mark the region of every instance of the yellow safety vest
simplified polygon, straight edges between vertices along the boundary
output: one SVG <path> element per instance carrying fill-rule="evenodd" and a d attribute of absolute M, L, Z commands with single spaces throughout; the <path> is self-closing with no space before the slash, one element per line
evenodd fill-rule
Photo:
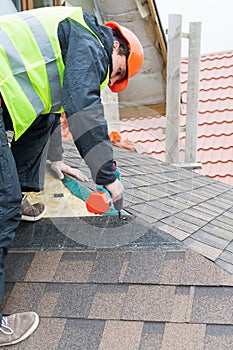
<path fill-rule="evenodd" d="M 58 6 L 51 8 L 41 8 L 17 13 L 10 15 L 5 15 L 0 17 L 0 91 L 11 117 L 15 133 L 15 140 L 17 140 L 29 127 L 38 115 L 52 112 L 59 113 L 63 111 L 61 104 L 61 91 L 63 83 L 64 66 L 60 47 L 57 32 L 59 22 L 68 17 L 76 21 L 80 24 L 96 37 L 103 47 L 103 44 L 96 34 L 91 30 L 84 20 L 83 15 L 82 7 L 68 7 Z M 104 88 L 109 80 L 109 71 L 106 77 L 100 88 Z"/>

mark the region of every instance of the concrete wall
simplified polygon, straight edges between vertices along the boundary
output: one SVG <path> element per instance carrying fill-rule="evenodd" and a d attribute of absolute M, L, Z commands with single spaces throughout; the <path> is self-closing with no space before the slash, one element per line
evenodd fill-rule
<path fill-rule="evenodd" d="M 116 21 L 133 31 L 138 37 L 143 46 L 145 57 L 143 66 L 141 72 L 133 78 L 131 78 L 127 89 L 119 94 L 119 99 L 120 107 L 128 107 L 140 105 L 152 105 L 165 103 L 165 93 L 166 89 L 163 74 L 164 65 L 161 53 L 158 46 L 158 41 L 156 37 L 154 24 L 146 1 L 124 0 L 113 1 L 105 0 L 97 0 L 97 3 L 104 21 Z"/>
<path fill-rule="evenodd" d="M 130 79 L 127 89 L 117 95 L 112 93 L 107 87 L 103 92 L 102 97 L 103 103 L 105 107 L 105 117 L 109 124 L 109 129 L 119 130 L 119 109 L 122 115 L 127 116 L 128 107 L 165 105 L 166 100 L 165 94 L 166 88 L 163 72 L 165 67 L 155 30 L 155 24 L 150 13 L 147 1 L 141 0 L 119 0 L 115 1 L 103 0 L 69 0 L 68 2 L 73 6 L 82 6 L 84 10 L 94 14 L 103 22 L 110 21 L 115 21 L 125 26 L 134 32 L 138 37 L 143 47 L 145 57 L 141 72 L 134 77 Z M 142 114 L 145 109 L 143 109 Z"/>

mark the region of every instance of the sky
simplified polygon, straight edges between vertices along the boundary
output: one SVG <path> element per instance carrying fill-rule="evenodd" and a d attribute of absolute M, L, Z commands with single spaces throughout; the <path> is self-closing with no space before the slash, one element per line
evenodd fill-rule
<path fill-rule="evenodd" d="M 182 14 L 182 32 L 187 33 L 189 32 L 189 22 L 201 22 L 201 54 L 233 50 L 233 0 L 155 0 L 164 31 L 168 28 L 168 20 L 169 14 Z M 188 53 L 188 39 L 182 38 L 182 56 L 186 56 Z"/>

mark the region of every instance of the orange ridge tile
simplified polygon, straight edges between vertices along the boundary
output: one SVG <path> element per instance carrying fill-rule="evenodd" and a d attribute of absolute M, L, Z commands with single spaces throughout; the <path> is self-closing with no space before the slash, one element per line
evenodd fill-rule
<path fill-rule="evenodd" d="M 126 133 L 138 132 L 145 131 L 143 132 L 152 131 L 156 131 L 162 128 L 160 127 L 155 128 L 151 128 L 147 127 L 149 128 L 142 128 L 136 129 L 134 128 L 130 130 L 126 130 L 126 129 L 121 130 L 121 133 L 128 132 Z"/>
<path fill-rule="evenodd" d="M 201 61 L 204 62 L 209 61 L 220 60 L 224 58 L 233 58 L 233 51 L 228 51 L 224 52 L 221 52 L 209 54 L 206 54 L 201 56 Z"/>
<path fill-rule="evenodd" d="M 228 74 L 230 75 L 225 76 L 227 75 L 220 75 L 216 77 L 211 75 L 208 77 L 205 76 L 200 78 L 200 83 L 202 83 L 204 81 L 213 81 L 211 80 L 218 81 L 220 79 L 225 79 L 232 78 L 233 76 L 232 74 Z M 185 79 L 186 80 L 181 80 L 181 84 L 187 84 L 188 80 L 187 81 L 187 77 L 185 74 Z M 180 78 L 182 79 L 182 77 Z"/>
<path fill-rule="evenodd" d="M 205 93 L 209 91 L 213 91 L 216 92 L 214 91 L 225 90 L 232 89 L 233 87 L 233 85 L 221 86 L 223 85 L 215 87 L 210 87 L 207 89 L 206 89 L 203 87 L 201 87 L 199 91 L 201 92 L 199 93 Z M 233 79 L 233 76 L 232 77 Z"/>
<path fill-rule="evenodd" d="M 228 150 L 232 148 L 231 146 L 227 147 L 217 147 L 212 146 L 204 148 L 202 147 L 198 148 L 197 151 L 203 151 L 201 152 L 206 151 L 212 150 L 216 151 L 223 150 Z M 211 162 L 211 160 L 208 161 Z"/>

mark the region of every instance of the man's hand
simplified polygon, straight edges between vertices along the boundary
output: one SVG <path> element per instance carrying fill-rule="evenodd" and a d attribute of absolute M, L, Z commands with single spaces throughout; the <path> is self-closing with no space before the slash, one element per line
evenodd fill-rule
<path fill-rule="evenodd" d="M 122 197 L 124 189 L 124 188 L 121 182 L 117 179 L 112 183 L 105 186 L 109 192 L 110 192 L 112 197 L 112 201 L 114 202 L 118 200 Z"/>
<path fill-rule="evenodd" d="M 51 162 L 50 166 L 52 170 L 56 173 L 59 179 L 62 180 L 64 179 L 64 174 L 62 173 L 65 173 L 72 176 L 81 181 L 89 181 L 86 175 L 85 175 L 79 170 L 75 168 L 73 168 L 67 165 L 61 161 L 57 161 L 55 162 Z"/>

